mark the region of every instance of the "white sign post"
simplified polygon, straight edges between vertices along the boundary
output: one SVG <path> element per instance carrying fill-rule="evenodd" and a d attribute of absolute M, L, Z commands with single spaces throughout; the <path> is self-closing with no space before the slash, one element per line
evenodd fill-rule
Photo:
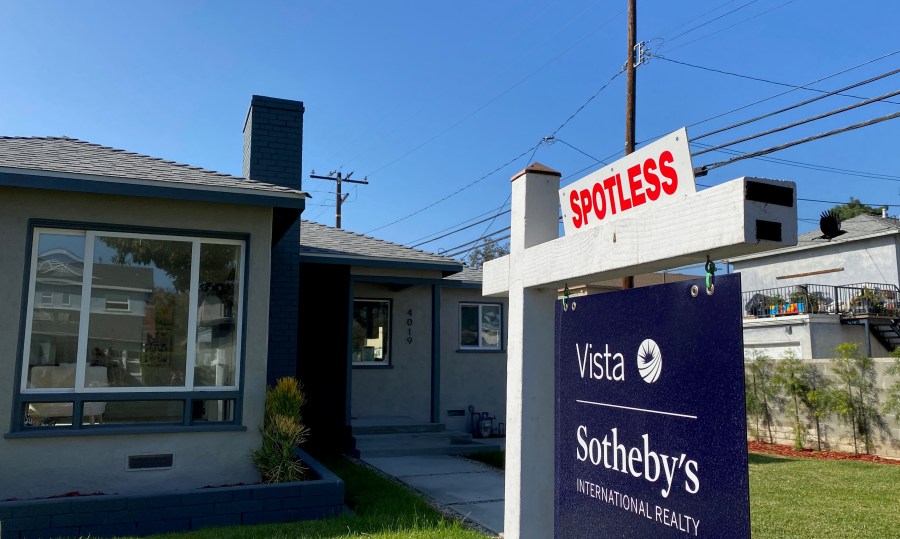
<path fill-rule="evenodd" d="M 599 280 L 661 270 L 698 262 L 752 253 L 796 244 L 797 230 L 796 192 L 794 183 L 744 177 L 658 206 L 646 203 L 622 213 L 616 220 L 603 221 L 569 236 L 558 238 L 559 173 L 535 163 L 512 178 L 512 197 L 510 255 L 485 263 L 483 289 L 484 296 L 509 296 L 509 330 L 507 380 L 507 429 L 504 538 L 546 539 L 554 535 L 554 303 L 560 288 Z M 693 174 L 679 181 L 693 185 Z"/>

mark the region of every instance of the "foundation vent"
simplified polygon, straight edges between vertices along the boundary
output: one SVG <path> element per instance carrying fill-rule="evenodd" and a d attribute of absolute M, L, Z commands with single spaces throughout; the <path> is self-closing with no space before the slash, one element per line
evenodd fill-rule
<path fill-rule="evenodd" d="M 169 469 L 173 468 L 174 454 L 168 454 L 129 455 L 127 458 L 127 470 L 150 470 Z"/>

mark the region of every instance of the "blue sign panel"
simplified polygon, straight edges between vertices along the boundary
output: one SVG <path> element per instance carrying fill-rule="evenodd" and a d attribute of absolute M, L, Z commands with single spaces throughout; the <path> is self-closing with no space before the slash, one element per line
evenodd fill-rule
<path fill-rule="evenodd" d="M 555 536 L 560 539 L 605 537 L 630 538 L 666 537 L 749 538 L 750 530 L 740 288 L 739 274 L 716 278 L 713 295 L 708 295 L 703 279 L 569 299 L 566 311 L 558 301 L 556 316 L 556 397 Z"/>

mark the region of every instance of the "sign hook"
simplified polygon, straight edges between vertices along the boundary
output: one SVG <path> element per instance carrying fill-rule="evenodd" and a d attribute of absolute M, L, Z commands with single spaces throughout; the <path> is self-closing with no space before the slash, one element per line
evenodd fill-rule
<path fill-rule="evenodd" d="M 563 298 L 561 299 L 564 312 L 568 310 L 568 299 L 570 295 L 570 291 L 568 285 L 569 284 L 566 284 L 563 293 Z"/>
<path fill-rule="evenodd" d="M 706 275 L 706 284 L 707 294 L 711 295 L 714 291 L 714 283 L 715 273 L 717 270 L 715 263 L 707 255 L 707 260 L 705 265 Z"/>

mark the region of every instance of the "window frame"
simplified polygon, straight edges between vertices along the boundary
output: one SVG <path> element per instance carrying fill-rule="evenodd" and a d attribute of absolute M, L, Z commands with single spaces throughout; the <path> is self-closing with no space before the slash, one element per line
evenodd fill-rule
<path fill-rule="evenodd" d="M 350 352 L 351 356 L 350 360 L 352 368 L 393 368 L 392 358 L 393 348 L 392 342 L 393 322 L 393 300 L 389 298 L 354 297 L 351 302 L 350 341 Z M 357 302 L 370 302 L 368 303 L 382 302 L 387 304 L 388 311 L 387 316 L 387 328 L 385 341 L 387 352 L 387 360 L 377 361 L 353 361 L 353 327 L 354 323 L 353 314 Z"/>
<path fill-rule="evenodd" d="M 31 219 L 28 226 L 27 245 L 23 274 L 22 305 L 10 426 L 5 438 L 155 432 L 176 432 L 226 430 L 246 430 L 242 423 L 246 354 L 246 313 L 248 302 L 250 235 L 245 233 L 227 233 L 194 229 L 189 230 L 62 221 Z M 87 387 L 84 382 L 87 360 L 87 338 L 90 321 L 91 286 L 94 240 L 97 236 L 135 238 L 192 242 L 191 274 L 188 305 L 198 305 L 199 291 L 200 249 L 203 244 L 239 245 L 239 273 L 235 330 L 235 384 L 230 386 L 193 386 L 196 361 L 198 308 L 189 308 L 185 386 L 117 387 Z M 79 328 L 75 388 L 27 388 L 29 354 L 34 312 L 40 298 L 35 289 L 40 237 L 44 233 L 85 237 L 85 263 L 79 309 L 81 320 Z M 83 412 L 85 403 L 99 401 L 136 401 L 180 400 L 183 404 L 181 423 L 132 423 L 104 425 L 87 424 Z M 72 403 L 72 425 L 58 426 L 26 426 L 25 411 L 29 403 L 49 403 L 54 402 Z M 211 400 L 229 400 L 235 403 L 231 421 L 212 421 L 192 418 L 193 402 Z"/>
<path fill-rule="evenodd" d="M 459 352 L 482 352 L 495 353 L 504 351 L 504 311 L 502 303 L 488 302 L 460 301 L 458 311 L 457 343 Z M 485 306 L 498 308 L 500 315 L 498 339 L 498 344 L 496 347 L 488 346 L 482 346 L 481 342 L 482 320 L 482 310 Z M 478 345 L 462 345 L 462 335 L 463 327 L 462 312 L 464 307 L 478 307 L 478 328 L 477 332 L 478 336 Z"/>

